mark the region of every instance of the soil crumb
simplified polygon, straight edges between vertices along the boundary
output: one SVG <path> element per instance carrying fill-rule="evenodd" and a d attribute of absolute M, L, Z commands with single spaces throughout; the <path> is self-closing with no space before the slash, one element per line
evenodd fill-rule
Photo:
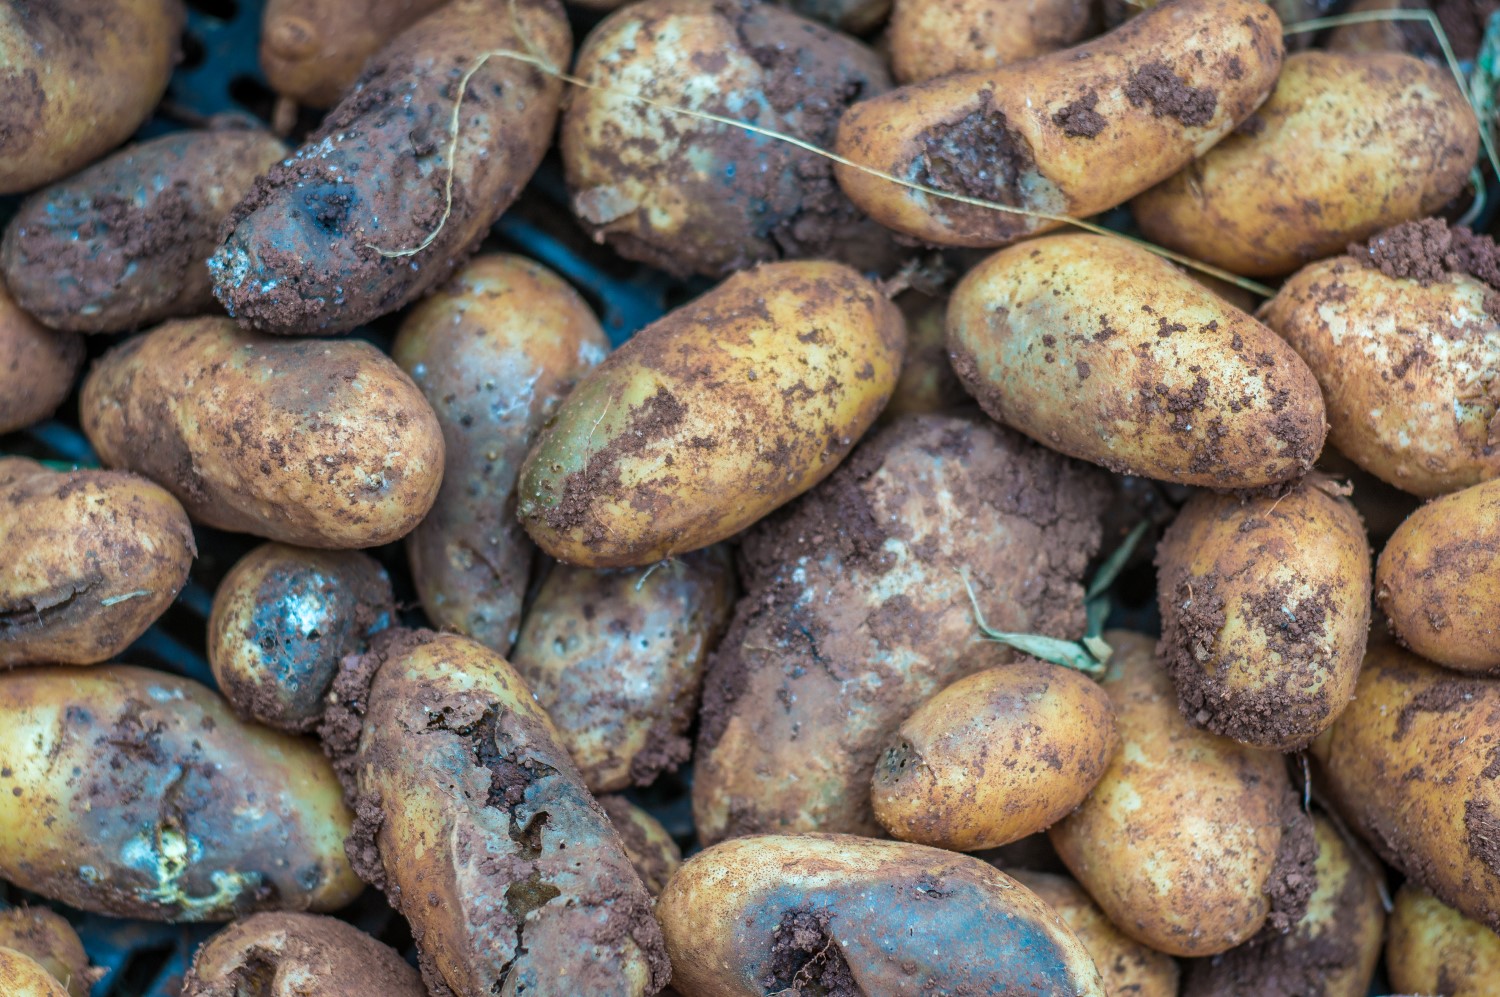
<path fill-rule="evenodd" d="M 793 995 L 825 995 L 829 997 L 865 997 L 828 929 L 832 917 L 827 911 L 803 909 L 787 911 L 772 936 L 770 972 L 761 982 L 771 992 Z"/>
<path fill-rule="evenodd" d="M 1424 286 L 1447 279 L 1456 274 L 1468 275 L 1500 292 L 1500 249 L 1492 237 L 1475 233 L 1465 227 L 1451 227 L 1442 218 L 1430 218 L 1400 224 L 1377 234 L 1366 243 L 1351 243 L 1346 251 L 1366 267 L 1373 268 L 1390 277 L 1416 280 Z"/>
<path fill-rule="evenodd" d="M 1195 127 L 1206 125 L 1211 121 L 1217 106 L 1217 94 L 1210 89 L 1191 87 L 1165 63 L 1158 60 L 1145 64 L 1133 74 L 1123 91 L 1133 106 L 1139 107 L 1149 103 L 1155 117 L 1174 117 L 1186 126 Z"/>

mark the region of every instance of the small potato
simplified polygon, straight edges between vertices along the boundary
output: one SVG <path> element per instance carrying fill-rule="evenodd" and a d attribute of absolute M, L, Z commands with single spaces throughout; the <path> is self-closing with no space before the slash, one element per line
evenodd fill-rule
<path fill-rule="evenodd" d="M 495 51 L 529 51 L 557 68 L 568 65 L 571 33 L 559 0 L 452 0 L 405 30 L 369 59 L 359 79 L 301 148 L 261 179 L 231 215 L 219 250 L 208 260 L 216 295 L 231 315 L 250 328 L 284 335 L 339 334 L 406 305 L 442 283 L 476 250 L 483 235 L 523 189 L 545 153 L 555 126 L 562 81 L 514 59 L 484 56 Z"/>
<path fill-rule="evenodd" d="M 186 582 L 197 550 L 188 516 L 167 490 L 135 474 L 94 470 L 57 473 L 31 461 L 11 459 L 0 485 L 0 543 L 5 571 L 0 572 L 0 668 L 33 663 L 84 665 L 104 661 L 128 647 L 170 606 Z"/>
<path fill-rule="evenodd" d="M 1115 472 L 1222 489 L 1259 487 L 1297 478 L 1311 468 L 1325 439 L 1324 410 L 1316 379 L 1296 353 L 1261 324 L 1226 303 L 1162 259 L 1124 240 L 1090 234 L 1042 237 L 996 253 L 967 274 L 953 293 L 947 319 L 949 346 L 959 378 L 992 418 L 1018 429 L 1047 446 L 1102 465 Z"/>
<path fill-rule="evenodd" d="M 310 731 L 322 715 L 325 696 L 345 656 L 367 652 L 371 636 L 393 624 L 396 612 L 390 579 L 380 564 L 366 554 L 350 551 L 317 551 L 272 543 L 257 547 L 233 566 L 216 591 L 210 617 L 207 652 L 214 677 L 230 706 L 241 716 L 286 731 Z"/>
<path fill-rule="evenodd" d="M 964 406 L 972 401 L 959 380 L 948 357 L 945 322 L 947 296 L 936 297 L 914 290 L 902 294 L 895 300 L 905 319 L 908 332 L 907 347 L 899 379 L 881 418 L 888 421 L 900 415 L 939 412 Z"/>
<path fill-rule="evenodd" d="M 302 546 L 335 549 L 372 547 L 396 540 L 412 530 L 434 503 L 443 470 L 443 437 L 435 414 L 407 375 L 374 347 L 362 341 L 284 340 L 242 331 L 225 318 L 172 321 L 123 343 L 96 361 L 81 391 L 80 416 L 85 433 L 105 464 L 137 471 L 165 485 L 198 523 Z"/>
<path fill-rule="evenodd" d="M 9 948 L 0 947 L 0 992 L 9 997 L 69 997 L 69 993 L 60 982 L 29 956 Z"/>
<path fill-rule="evenodd" d="M 20 907 L 0 911 L 0 947 L 14 950 L 34 960 L 55 979 L 63 983 L 69 997 L 88 997 L 91 989 L 106 973 L 104 968 L 92 968 L 81 940 L 71 924 L 59 914 L 45 907 Z"/>
<path fill-rule="evenodd" d="M 929 699 L 901 724 L 880 755 L 870 793 L 876 819 L 896 839 L 960 851 L 995 848 L 1049 827 L 1082 802 L 1104 771 L 1118 743 L 1110 699 L 1097 684 L 1076 671 L 1025 657 L 1019 661 L 964 677 Z"/>
<path fill-rule="evenodd" d="M 180 0 L 8 0 L 0 6 L 0 195 L 26 192 L 71 174 L 126 140 L 144 122 L 166 90 L 186 16 Z"/>
<path fill-rule="evenodd" d="M 1121 747 L 1090 796 L 1074 813 L 1049 829 L 1050 838 L 1069 869 L 1120 931 L 1160 951 L 1179 956 L 1206 956 L 1230 950 L 1263 930 L 1285 932 L 1304 915 L 1313 886 L 1314 830 L 1292 789 L 1281 757 L 1191 727 L 1178 711 L 1169 675 L 1155 662 L 1150 638 L 1112 630 L 1104 636 L 1115 650 L 1103 686 L 1115 708 Z"/>
<path fill-rule="evenodd" d="M 105 665 L 92 669 L 36 668 L 0 674 L 0 791 L 8 800 L 0 815 L 0 877 L 38 894 L 94 913 L 167 921 L 216 921 L 264 909 L 334 910 L 351 901 L 361 888 L 343 852 L 352 821 L 328 762 L 312 743 L 238 721 L 214 692 L 187 679 L 131 666 Z"/>
<path fill-rule="evenodd" d="M 1444 496 L 1415 511 L 1393 534 L 1380 556 L 1376 571 L 1377 597 L 1381 608 L 1404 644 L 1424 658 L 1463 672 L 1493 672 L 1500 668 L 1500 479 Z"/>
<path fill-rule="evenodd" d="M 881 412 L 898 378 L 906 337 L 900 313 L 873 284 L 839 263 L 813 261 L 766 264 L 736 275 L 714 290 L 642 330 L 581 380 L 544 431 L 521 469 L 519 515 L 528 532 L 546 552 L 566 563 L 595 568 L 641 566 L 725 540 L 814 485 L 832 471 Z"/>
<path fill-rule="evenodd" d="M 698 997 L 762 997 L 766 994 L 1021 994 L 1051 997 L 1104 997 L 1106 990 L 1086 950 L 1058 915 L 1016 881 L 978 859 L 917 845 L 844 835 L 811 835 L 739 837 L 692 856 L 670 880 L 657 905 L 678 991 Z"/>
<path fill-rule="evenodd" d="M 264 7 L 259 51 L 260 65 L 272 89 L 285 97 L 317 109 L 332 106 L 355 82 L 369 58 L 417 21 L 444 4 L 444 0 L 267 0 Z"/>
<path fill-rule="evenodd" d="M 75 334 L 46 328 L 21 309 L 0 278 L 0 435 L 25 428 L 50 417 L 68 396 L 83 362 L 85 350 L 82 339 Z"/>
<path fill-rule="evenodd" d="M 438 416 L 445 442 L 444 484 L 430 512 L 407 539 L 406 547 L 414 583 L 428 618 L 436 628 L 464 633 L 500 654 L 509 654 L 520 626 L 522 601 L 530 578 L 534 547 L 516 517 L 516 483 L 522 463 L 541 429 L 579 379 L 606 356 L 609 344 L 599 323 L 579 293 L 548 269 L 516 255 L 484 254 L 467 263 L 451 281 L 414 308 L 402 324 L 392 348 L 392 358 L 418 385 Z"/>
<path fill-rule="evenodd" d="M 603 795 L 596 799 L 618 833 L 626 856 L 652 896 L 658 895 L 682 861 L 680 849 L 660 823 L 646 811 L 630 803 L 623 795 Z"/>
<path fill-rule="evenodd" d="M 611 792 L 652 783 L 661 772 L 674 771 L 692 755 L 687 732 L 696 714 L 706 658 L 727 626 L 735 595 L 732 555 L 718 545 L 648 569 L 604 572 L 558 564 L 547 577 L 530 608 L 511 661 L 548 714 L 591 793 Z"/>
<path fill-rule="evenodd" d="M 1442 993 L 1445 997 L 1491 997 L 1500 991 L 1500 935 L 1441 902 L 1426 891 L 1408 882 L 1398 889 L 1389 921 L 1389 935 L 1385 950 L 1386 971 L 1392 987 L 1408 994 Z"/>
<path fill-rule="evenodd" d="M 956 74 L 905 87 L 855 104 L 841 119 L 835 150 L 846 159 L 937 190 L 1058 216 L 1085 217 L 1117 205 L 1172 175 L 1216 144 L 1261 104 L 1274 86 L 1282 61 L 1281 25 L 1272 8 L 1260 0 L 1170 0 L 1094 41 L 1010 66 Z M 916 239 L 947 246 L 998 246 L 1059 226 L 1061 222 L 942 199 L 841 164 L 834 173 L 846 195 L 876 221 Z"/>
<path fill-rule="evenodd" d="M 1050 53 L 1082 41 L 1097 26 L 1092 4 L 1084 0 L 894 0 L 888 34 L 893 76 L 905 85 L 956 73 L 990 69 Z"/>

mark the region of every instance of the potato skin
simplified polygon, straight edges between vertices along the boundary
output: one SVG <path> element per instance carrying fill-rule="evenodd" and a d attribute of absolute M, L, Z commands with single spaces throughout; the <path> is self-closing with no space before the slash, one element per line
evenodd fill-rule
<path fill-rule="evenodd" d="M 104 665 L 93 669 L 35 668 L 0 674 L 0 792 L 13 798 L 0 813 L 0 876 L 47 898 L 100 914 L 168 921 L 222 921 L 260 909 L 333 910 L 351 901 L 361 888 L 342 850 L 352 820 L 329 764 L 309 742 L 238 721 L 214 692 L 190 680 L 128 665 Z"/>
<path fill-rule="evenodd" d="M 1017 3 L 995 3 L 984 0 L 894 0 L 888 34 L 892 71 L 899 83 L 910 84 L 955 73 L 990 69 L 1043 55 L 1082 41 L 1097 24 L 1092 5 L 1084 0 L 1029 0 Z"/>
<path fill-rule="evenodd" d="M 555 125 L 562 83 L 538 69 L 510 59 L 491 58 L 475 71 L 464 91 L 456 151 L 449 161 L 457 80 L 478 66 L 484 52 L 532 50 L 556 66 L 566 66 L 571 50 L 571 33 L 559 0 L 452 0 L 397 36 L 368 61 L 360 78 L 301 148 L 262 178 L 230 217 L 221 246 L 209 261 L 215 294 L 231 315 L 253 329 L 287 335 L 340 333 L 408 304 L 444 281 L 476 250 L 481 237 L 517 196 L 545 154 Z"/>
<path fill-rule="evenodd" d="M 1103 686 L 1114 706 L 1122 746 L 1088 799 L 1071 815 L 1052 827 L 1048 835 L 1067 867 L 1120 931 L 1162 952 L 1182 956 L 1209 956 L 1235 947 L 1267 926 L 1283 931 L 1303 915 L 1312 886 L 1313 830 L 1292 790 L 1281 757 L 1191 727 L 1176 709 L 1176 696 L 1166 672 L 1154 661 L 1152 640 L 1141 635 L 1111 630 L 1104 636 L 1115 650 Z"/>
<path fill-rule="evenodd" d="M 591 793 L 611 792 L 651 784 L 662 771 L 674 771 L 692 755 L 686 732 L 695 718 L 706 658 L 725 630 L 734 604 L 733 558 L 725 547 L 717 546 L 643 570 L 601 571 L 558 564 L 544 580 L 529 610 L 511 661 L 549 716 Z"/>
<path fill-rule="evenodd" d="M 1115 472 L 1222 489 L 1259 487 L 1296 478 L 1311 468 L 1325 439 L 1324 410 L 1316 379 L 1292 349 L 1252 318 L 1233 308 L 1162 259 L 1121 239 L 1090 235 L 1043 237 L 996 253 L 969 272 L 953 292 L 947 318 L 949 348 L 958 377 L 990 416 L 1063 453 L 1098 463 Z"/>
<path fill-rule="evenodd" d="M 84 359 L 84 343 L 78 335 L 45 327 L 20 308 L 0 278 L 0 434 L 22 429 L 49 418 L 68 396 Z"/>
<path fill-rule="evenodd" d="M 934 296 L 913 290 L 899 295 L 895 300 L 903 315 L 908 332 L 907 347 L 899 379 L 888 403 L 880 416 L 884 422 L 902 415 L 939 412 L 970 405 L 971 400 L 958 378 L 948 357 L 945 321 L 948 295 Z"/>
<path fill-rule="evenodd" d="M 619 834 L 624 852 L 648 891 L 653 897 L 659 894 L 683 860 L 680 849 L 661 824 L 650 813 L 628 801 L 625 796 L 608 794 L 597 797 L 597 801 L 608 816 L 612 825 Z"/>
<path fill-rule="evenodd" d="M 68 997 L 87 997 L 93 985 L 106 974 L 104 968 L 91 968 L 88 956 L 76 931 L 65 918 L 47 907 L 22 907 L 0 911 L 0 946 L 20 953 L 34 960 L 57 981 L 64 981 Z M 3 991 L 13 997 L 11 991 Z"/>
<path fill-rule="evenodd" d="M 802 15 L 834 26 L 852 35 L 864 35 L 880 25 L 888 16 L 891 6 L 891 0 L 772 0 L 777 4 L 791 9 Z"/>
<path fill-rule="evenodd" d="M 671 879 L 656 906 L 673 964 L 675 988 L 698 997 L 758 997 L 769 992 L 787 992 L 796 980 L 822 986 L 813 992 L 888 994 L 945 993 L 1023 993 L 1059 997 L 1104 997 L 1105 989 L 1087 952 L 1059 916 L 1014 880 L 980 860 L 924 846 L 834 834 L 756 836 L 725 841 L 690 858 Z"/>
<path fill-rule="evenodd" d="M 996 848 L 1051 826 L 1082 802 L 1102 774 L 1119 742 L 1108 697 L 1097 684 L 1079 672 L 1025 657 L 1019 661 L 966 676 L 925 701 L 900 726 L 881 752 L 870 795 L 876 819 L 896 839 L 960 851 Z"/>
<path fill-rule="evenodd" d="M 845 456 L 885 406 L 899 374 L 906 333 L 899 311 L 871 283 L 840 263 L 808 261 L 765 264 L 730 278 L 719 287 L 640 331 L 579 382 L 542 434 L 521 468 L 519 516 L 527 531 L 543 550 L 564 562 L 594 568 L 639 566 L 710 545 L 735 534 L 822 480 Z"/>
<path fill-rule="evenodd" d="M 1442 993 L 1450 997 L 1486 997 L 1500 991 L 1500 937 L 1493 930 L 1465 916 L 1409 882 L 1400 887 L 1395 896 L 1385 951 L 1386 970 L 1392 987 L 1404 993 Z"/>
<path fill-rule="evenodd" d="M 0 947 L 0 991 L 10 997 L 68 997 L 68 991 L 38 963 L 25 954 L 9 948 Z"/>
<path fill-rule="evenodd" d="M 81 390 L 80 413 L 83 429 L 104 463 L 144 473 L 174 493 L 197 523 L 302 546 L 331 549 L 370 548 L 399 538 L 414 528 L 434 502 L 443 472 L 443 435 L 434 413 L 412 381 L 378 349 L 361 341 L 284 340 L 243 331 L 227 318 L 175 320 L 118 345 L 95 363 Z"/>
<path fill-rule="evenodd" d="M 267 0 L 264 8 L 259 51 L 260 64 L 271 87 L 280 94 L 302 104 L 318 108 L 332 107 L 359 76 L 368 59 L 410 26 L 447 1 L 438 0 Z"/>
<path fill-rule="evenodd" d="M 516 518 L 518 471 L 539 432 L 582 375 L 599 363 L 608 352 L 608 342 L 597 319 L 579 293 L 550 270 L 519 256 L 486 253 L 470 261 L 448 283 L 414 308 L 403 322 L 392 348 L 392 358 L 418 385 L 436 413 L 445 441 L 444 486 L 430 512 L 409 536 L 406 544 L 413 580 L 427 616 L 436 628 L 464 633 L 501 654 L 509 654 L 516 639 L 535 549 Z"/>
<path fill-rule="evenodd" d="M 1500 668 L 1500 479 L 1443 496 L 1416 510 L 1399 526 L 1382 551 L 1376 569 L 1377 600 L 1402 642 L 1422 657 L 1463 672 L 1493 672 Z"/>
<path fill-rule="evenodd" d="M 179 503 L 165 489 L 133 473 L 91 470 L 57 473 L 31 461 L 8 461 L 9 472 L 0 483 L 0 550 L 4 550 L 6 569 L 0 576 L 0 668 L 37 663 L 83 665 L 101 662 L 124 650 L 169 607 L 185 583 L 197 551 L 189 520 Z"/>
<path fill-rule="evenodd" d="M 1283 55 L 1280 24 L 1272 8 L 1260 0 L 1169 0 L 1110 33 L 1085 44 L 1011 66 L 957 74 L 901 88 L 854 105 L 841 119 L 835 151 L 853 162 L 944 191 L 1058 215 L 1082 218 L 1123 202 L 1173 174 L 1217 143 L 1261 104 L 1274 85 Z M 853 202 L 882 224 L 915 239 L 947 246 L 997 246 L 1059 226 L 1057 222 L 939 199 L 840 164 L 835 171 L 840 185 Z"/>

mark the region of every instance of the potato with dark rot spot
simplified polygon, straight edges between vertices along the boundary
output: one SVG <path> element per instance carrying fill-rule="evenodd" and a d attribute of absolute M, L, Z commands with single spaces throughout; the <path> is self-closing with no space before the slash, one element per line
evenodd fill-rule
<path fill-rule="evenodd" d="M 948 295 L 934 296 L 912 289 L 900 295 L 895 300 L 905 319 L 908 332 L 907 347 L 899 379 L 890 399 L 881 416 L 884 422 L 902 415 L 939 412 L 963 407 L 973 402 L 953 370 L 948 356 L 945 320 Z"/>
<path fill-rule="evenodd" d="M 60 982 L 29 956 L 10 948 L 0 947 L 0 991 L 8 997 L 69 997 L 69 993 Z"/>
<path fill-rule="evenodd" d="M 267 0 L 263 10 L 259 52 L 260 65 L 269 84 L 278 94 L 313 108 L 331 107 L 354 84 L 369 58 L 412 24 L 444 4 L 443 0 Z"/>
<path fill-rule="evenodd" d="M 647 811 L 631 803 L 622 795 L 608 794 L 596 798 L 620 837 L 624 852 L 651 896 L 657 896 L 682 862 L 681 851 L 661 823 Z"/>
<path fill-rule="evenodd" d="M 106 973 L 105 969 L 91 966 L 81 940 L 72 925 L 58 913 L 46 907 L 18 907 L 0 912 L 0 948 L 7 948 L 25 955 L 34 960 L 53 977 L 63 983 L 69 997 L 88 997 L 90 990 Z"/>
<path fill-rule="evenodd" d="M 27 427 L 51 417 L 70 393 L 85 358 L 84 342 L 78 335 L 45 327 L 20 308 L 0 278 L 0 433 L 7 433 Z"/>
<path fill-rule="evenodd" d="M 998 3 L 991 0 L 895 0 L 888 30 L 891 64 L 896 80 L 907 85 L 955 73 L 990 69 L 1053 52 L 1084 40 L 1097 26 L 1093 5 L 1085 0 L 1024 0 Z"/>
<path fill-rule="evenodd" d="M 1398 888 L 1388 923 L 1388 937 L 1385 949 L 1386 970 L 1392 987 L 1404 993 L 1418 994 L 1441 993 L 1447 997 L 1489 997 L 1500 992 L 1500 935 L 1433 897 L 1430 893 L 1409 882 Z"/>

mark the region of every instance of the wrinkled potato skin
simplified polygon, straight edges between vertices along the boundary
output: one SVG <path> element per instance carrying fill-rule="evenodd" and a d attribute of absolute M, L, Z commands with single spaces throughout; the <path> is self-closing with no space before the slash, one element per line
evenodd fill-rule
<path fill-rule="evenodd" d="M 1259 0 L 1171 0 L 1092 42 L 1009 66 L 953 75 L 908 86 L 854 105 L 841 119 L 835 151 L 851 161 L 942 190 L 1056 215 L 1085 217 L 1121 203 L 1166 178 L 1212 147 L 1260 105 L 1274 85 L 1282 60 L 1281 26 L 1272 8 Z M 939 199 L 840 164 L 835 174 L 848 197 L 878 222 L 916 239 L 947 246 L 1000 246 L 1062 223 Z M 1156 115 L 1157 104 L 1145 96 L 1157 74 L 1137 75 L 1152 65 L 1171 72 L 1178 83 L 1215 95 L 1211 109 L 1200 91 L 1181 112 Z M 1096 97 L 1093 138 L 1078 131 L 1079 120 L 1063 111 L 1091 94 Z"/>
<path fill-rule="evenodd" d="M 47 973 L 64 984 L 69 997 L 87 997 L 93 984 L 104 975 L 105 970 L 92 968 L 80 938 L 70 923 L 59 914 L 45 907 L 18 907 L 0 912 L 0 948 L 8 948 L 34 959 Z"/>
<path fill-rule="evenodd" d="M 313 743 L 238 721 L 214 692 L 185 678 L 130 666 L 106 665 L 91 669 L 33 668 L 0 675 L 0 792 L 12 798 L 0 813 L 0 876 L 39 895 L 96 913 L 168 921 L 223 921 L 261 909 L 334 910 L 349 902 L 362 889 L 342 851 L 352 821 L 331 768 Z"/>
<path fill-rule="evenodd" d="M 816 976 L 818 965 L 846 966 L 855 992 L 881 997 L 922 993 L 1023 993 L 1059 997 L 1104 997 L 1106 991 L 1086 950 L 1056 913 L 1009 877 L 978 859 L 917 845 L 844 835 L 813 834 L 740 838 L 719 844 L 687 860 L 660 896 L 657 909 L 674 969 L 674 987 L 696 997 L 760 997 L 769 992 L 787 992 L 800 966 Z M 796 959 L 778 966 L 773 947 L 778 938 L 785 946 L 796 915 L 815 920 L 821 936 L 809 950 L 779 953 Z M 812 962 L 826 943 L 825 963 Z"/>
<path fill-rule="evenodd" d="M 1415 280 L 1393 278 L 1345 256 L 1309 264 L 1290 277 L 1261 313 L 1263 320 L 1295 349 L 1316 375 L 1327 405 L 1329 442 L 1366 471 L 1410 493 L 1430 498 L 1500 476 L 1500 425 L 1483 376 L 1500 366 L 1500 315 L 1487 312 L 1486 303 L 1495 293 L 1479 281 L 1460 275 L 1424 287 Z"/>
<path fill-rule="evenodd" d="M 1255 320 L 1233 308 L 1162 259 L 1122 240 L 1092 235 L 1044 237 L 998 252 L 969 272 L 951 297 L 947 320 L 949 346 L 959 378 L 991 417 L 1050 447 L 1121 473 L 1220 489 L 1260 487 L 1298 477 L 1312 467 L 1324 440 L 1324 408 L 1315 378 L 1293 350 Z"/>
<path fill-rule="evenodd" d="M 624 852 L 650 894 L 654 897 L 659 894 L 682 861 L 681 851 L 662 825 L 649 812 L 631 803 L 623 796 L 610 794 L 597 797 L 597 801 L 620 836 Z"/>
<path fill-rule="evenodd" d="M 85 352 L 82 339 L 75 334 L 46 328 L 21 309 L 0 278 L 0 434 L 22 429 L 49 418 L 67 397 L 81 367 Z"/>
<path fill-rule="evenodd" d="M 1418 887 L 1406 882 L 1396 892 L 1385 951 L 1386 970 L 1392 987 L 1406 994 L 1442 993 L 1447 997 L 1488 997 L 1500 991 L 1500 937 L 1494 931 L 1466 917 Z"/>
<path fill-rule="evenodd" d="M 81 665 L 101 662 L 124 650 L 168 608 L 184 585 L 197 550 L 188 517 L 174 497 L 153 482 L 130 473 L 90 470 L 57 473 L 32 462 L 14 461 L 0 488 L 0 551 L 4 551 L 5 572 L 0 573 L 0 668 L 35 663 Z"/>
<path fill-rule="evenodd" d="M 1442 207 L 1465 187 L 1479 148 L 1478 122 L 1447 70 L 1409 56 L 1387 53 L 1358 56 L 1312 51 L 1289 56 L 1271 98 L 1256 112 L 1260 131 L 1231 135 L 1182 171 L 1133 200 L 1131 208 L 1142 231 L 1153 242 L 1244 276 L 1280 276 L 1401 222 L 1424 217 Z"/>
<path fill-rule="evenodd" d="M 82 428 L 104 463 L 143 473 L 173 492 L 196 522 L 296 545 L 328 549 L 365 548 L 390 542 L 410 532 L 432 506 L 443 474 L 443 437 L 435 415 L 411 380 L 378 349 L 361 341 L 282 340 L 239 330 L 230 319 L 205 318 L 170 322 L 119 345 L 94 363 L 79 400 Z"/>
<path fill-rule="evenodd" d="M 1068 868 L 1120 931 L 1160 951 L 1178 956 L 1207 956 L 1230 949 L 1255 935 L 1274 913 L 1268 896 L 1286 831 L 1283 813 L 1292 794 L 1281 757 L 1190 727 L 1177 710 L 1175 693 L 1166 672 L 1155 662 L 1150 638 L 1113 630 L 1104 636 L 1115 650 L 1103 685 L 1114 706 L 1122 746 L 1090 796 L 1074 813 L 1051 828 L 1048 835 Z"/>
<path fill-rule="evenodd" d="M 529 610 L 511 662 L 547 712 L 591 793 L 611 792 L 651 784 L 662 771 L 674 771 L 692 755 L 686 734 L 696 714 L 705 660 L 727 625 L 735 595 L 732 555 L 718 545 L 648 569 L 603 572 L 557 564 L 546 578 Z"/>
<path fill-rule="evenodd" d="M 0 947 L 0 991 L 8 997 L 69 997 L 68 992 L 60 982 L 29 956 L 9 948 Z"/>
<path fill-rule="evenodd" d="M 1489 481 L 1437 499 L 1415 511 L 1393 534 L 1380 556 L 1376 571 L 1377 597 L 1381 608 L 1404 644 L 1423 657 L 1450 668 L 1467 672 L 1493 672 L 1500 668 L 1500 481 Z"/>
<path fill-rule="evenodd" d="M 879 26 L 887 17 L 891 8 L 891 0 L 772 0 L 777 4 L 791 9 L 804 16 L 832 25 L 851 35 L 862 35 Z"/>
<path fill-rule="evenodd" d="M 1353 703 L 1311 748 L 1341 814 L 1386 862 L 1460 912 L 1495 930 L 1500 927 L 1500 850 L 1496 850 L 1495 814 L 1500 812 L 1500 783 L 1496 779 L 1492 742 L 1500 716 L 1500 683 L 1449 672 L 1389 643 L 1372 644 L 1363 666 Z"/>
<path fill-rule="evenodd" d="M 439 0 L 268 0 L 264 9 L 259 54 L 261 66 L 272 89 L 287 98 L 315 108 L 331 107 L 353 85 L 368 59 L 406 29 L 447 1 Z"/>
<path fill-rule="evenodd" d="M 324 710 L 324 698 L 344 657 L 366 652 L 371 636 L 393 624 L 396 612 L 390 579 L 378 562 L 360 552 L 311 550 L 272 543 L 257 547 L 233 566 L 216 591 L 208 626 L 207 654 L 217 684 L 232 708 L 242 717 L 286 731 L 310 731 Z"/>
<path fill-rule="evenodd" d="M 516 517 L 516 484 L 520 467 L 541 429 L 580 378 L 606 356 L 609 344 L 599 323 L 580 294 L 550 270 L 519 256 L 485 253 L 466 264 L 451 281 L 413 309 L 403 323 L 392 348 L 392 358 L 413 379 L 433 407 L 443 431 L 446 466 L 437 502 L 405 542 L 413 579 L 429 620 L 438 628 L 463 633 L 504 656 L 515 642 L 535 550 Z"/>
<path fill-rule="evenodd" d="M 970 404 L 971 400 L 954 371 L 948 356 L 945 321 L 947 296 L 930 296 L 918 291 L 909 291 L 897 297 L 896 303 L 902 312 L 908 332 L 907 347 L 899 379 L 881 418 L 886 422 L 902 415 L 940 412 Z"/>
<path fill-rule="evenodd" d="M 11 0 L 0 8 L 0 136 L 0 195 L 22 193 L 73 173 L 126 140 L 145 121 L 165 91 L 176 56 L 186 14 L 179 0 L 57 0 L 46 4 Z"/>
<path fill-rule="evenodd" d="M 1029 658 L 961 678 L 921 705 L 899 728 L 881 753 L 870 793 L 876 819 L 896 839 L 960 851 L 996 848 L 1049 827 L 1080 804 L 1103 773 L 1118 743 L 1110 700 L 1096 682 L 1075 671 Z"/>
<path fill-rule="evenodd" d="M 1084 0 L 1023 0 L 1019 2 L 996 3 L 991 0 L 894 0 L 888 34 L 893 75 L 901 84 L 915 83 L 955 73 L 986 70 L 1053 52 L 1084 40 L 1096 25 L 1092 5 Z"/>
<path fill-rule="evenodd" d="M 528 532 L 547 553 L 567 563 L 596 568 L 641 566 L 724 540 L 818 483 L 836 467 L 883 409 L 898 378 L 906 339 L 901 313 L 871 283 L 840 263 L 812 261 L 765 264 L 730 278 L 719 287 L 642 330 L 580 381 L 541 436 L 521 469 L 519 515 Z"/>

